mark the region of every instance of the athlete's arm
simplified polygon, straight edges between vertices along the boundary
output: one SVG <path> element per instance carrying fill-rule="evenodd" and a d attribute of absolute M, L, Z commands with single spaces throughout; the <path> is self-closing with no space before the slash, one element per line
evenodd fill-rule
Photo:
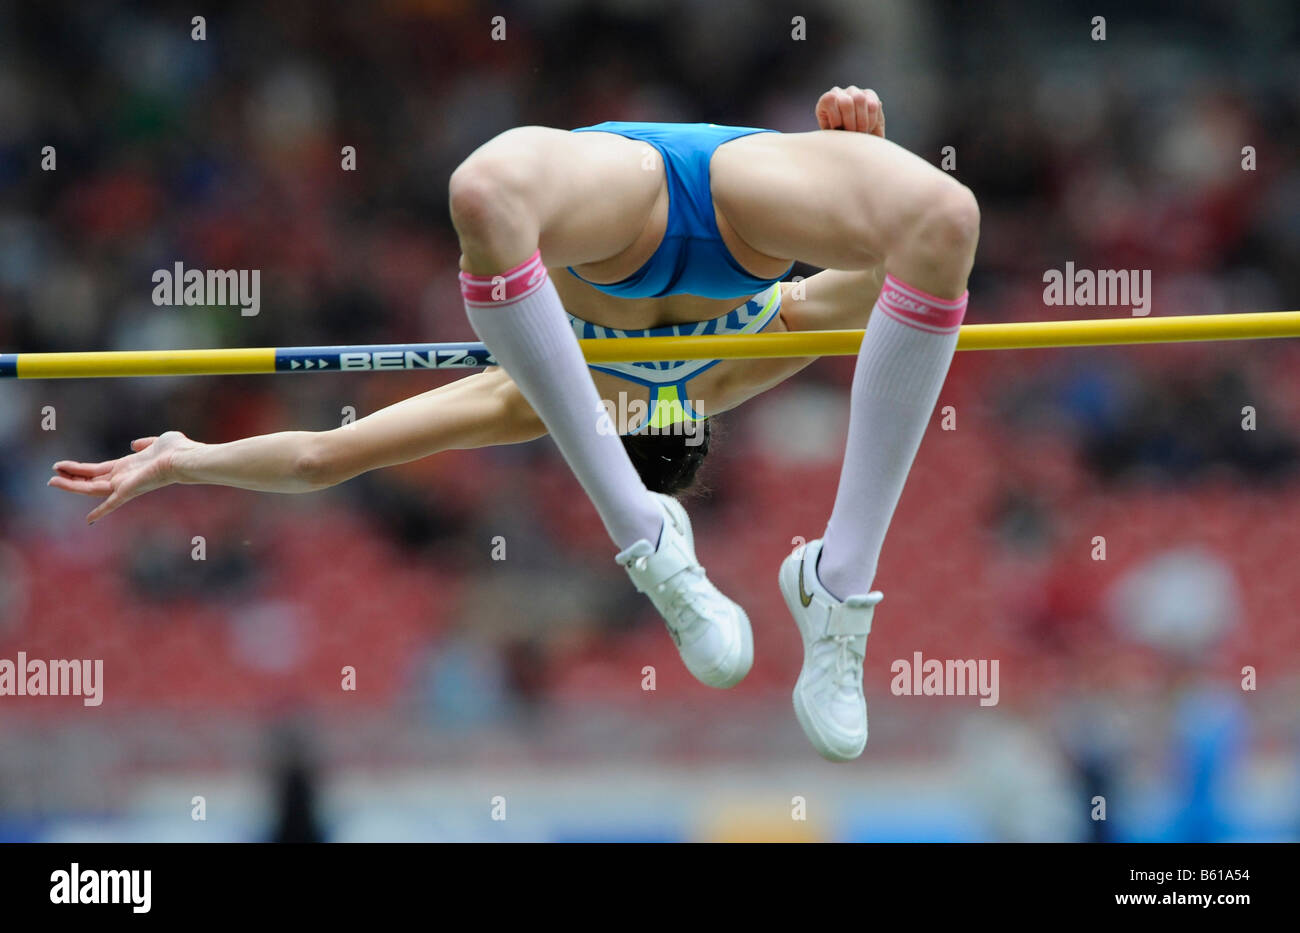
<path fill-rule="evenodd" d="M 203 444 L 174 431 L 132 442 L 132 455 L 101 463 L 57 462 L 49 486 L 105 499 L 86 518 L 92 522 L 142 494 L 172 484 L 213 484 L 266 492 L 301 493 L 326 488 L 373 469 L 403 463 L 446 450 L 465 449 L 522 442 L 542 435 L 546 430 L 503 369 L 492 369 L 477 373 L 387 407 L 346 426 L 323 432 L 285 431 L 219 444 Z"/>

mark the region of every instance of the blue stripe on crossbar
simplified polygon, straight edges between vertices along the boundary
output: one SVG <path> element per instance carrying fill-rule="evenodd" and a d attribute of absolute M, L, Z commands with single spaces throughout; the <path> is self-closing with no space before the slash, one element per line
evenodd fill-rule
<path fill-rule="evenodd" d="M 13 378 L 17 377 L 17 354 L 0 354 L 0 378 L 8 377 Z"/>

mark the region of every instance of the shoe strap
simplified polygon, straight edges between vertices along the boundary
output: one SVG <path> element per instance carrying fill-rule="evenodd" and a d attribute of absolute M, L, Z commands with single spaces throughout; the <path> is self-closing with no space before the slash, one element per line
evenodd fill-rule
<path fill-rule="evenodd" d="M 644 538 L 616 557 L 617 561 L 624 566 L 638 591 L 646 593 L 673 578 L 684 571 L 698 567 L 680 547 L 676 540 L 663 541 L 657 551 Z M 644 567 L 635 566 L 644 560 Z"/>
<path fill-rule="evenodd" d="M 865 636 L 870 633 L 874 607 L 859 607 L 841 604 L 830 607 L 825 630 L 825 636 Z"/>
<path fill-rule="evenodd" d="M 648 557 L 654 553 L 654 547 L 648 540 L 642 539 L 615 555 L 615 562 L 627 568 L 634 560 L 644 557 Z"/>

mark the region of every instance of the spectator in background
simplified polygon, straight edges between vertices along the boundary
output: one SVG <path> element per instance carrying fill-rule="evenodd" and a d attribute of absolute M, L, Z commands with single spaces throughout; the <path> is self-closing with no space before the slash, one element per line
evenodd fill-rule
<path fill-rule="evenodd" d="M 1177 803 L 1172 809 L 1172 822 L 1162 829 L 1162 839 L 1189 842 L 1225 841 L 1234 831 L 1234 817 L 1226 810 L 1231 784 L 1247 750 L 1248 721 L 1239 690 L 1226 689 L 1214 666 L 1215 648 L 1239 621 L 1241 599 L 1235 574 L 1218 556 L 1200 548 L 1174 548 L 1155 555 L 1126 572 L 1114 585 L 1106 598 L 1115 624 L 1133 640 L 1155 647 L 1171 661 L 1168 689 L 1173 705 L 1169 765 L 1171 786 Z"/>
<path fill-rule="evenodd" d="M 310 746 L 309 734 L 301 724 L 285 723 L 271 732 L 273 766 L 270 775 L 274 796 L 274 821 L 270 831 L 270 843 L 317 843 L 327 841 L 318 815 L 318 795 L 319 769 Z"/>

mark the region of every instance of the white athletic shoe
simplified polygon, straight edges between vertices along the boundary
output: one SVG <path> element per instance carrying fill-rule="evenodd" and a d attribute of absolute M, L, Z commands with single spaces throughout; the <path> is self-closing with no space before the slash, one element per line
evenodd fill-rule
<path fill-rule="evenodd" d="M 657 548 L 643 538 L 615 557 L 627 571 L 637 589 L 648 596 L 663 617 L 688 670 L 705 685 L 722 688 L 731 687 L 743 679 L 753 664 L 752 632 L 746 613 L 713 585 L 696 559 L 691 528 L 686 512 L 675 498 L 654 493 L 664 515 L 664 525 Z"/>
<path fill-rule="evenodd" d="M 793 704 L 799 724 L 819 754 L 832 761 L 850 761 L 862 753 L 868 736 L 867 708 L 863 692 L 863 660 L 875 606 L 884 598 L 878 590 L 837 600 L 818 580 L 815 569 L 823 546 L 819 538 L 794 551 L 782 562 L 778 583 L 801 634 L 804 647 L 804 663 L 793 692 Z"/>

